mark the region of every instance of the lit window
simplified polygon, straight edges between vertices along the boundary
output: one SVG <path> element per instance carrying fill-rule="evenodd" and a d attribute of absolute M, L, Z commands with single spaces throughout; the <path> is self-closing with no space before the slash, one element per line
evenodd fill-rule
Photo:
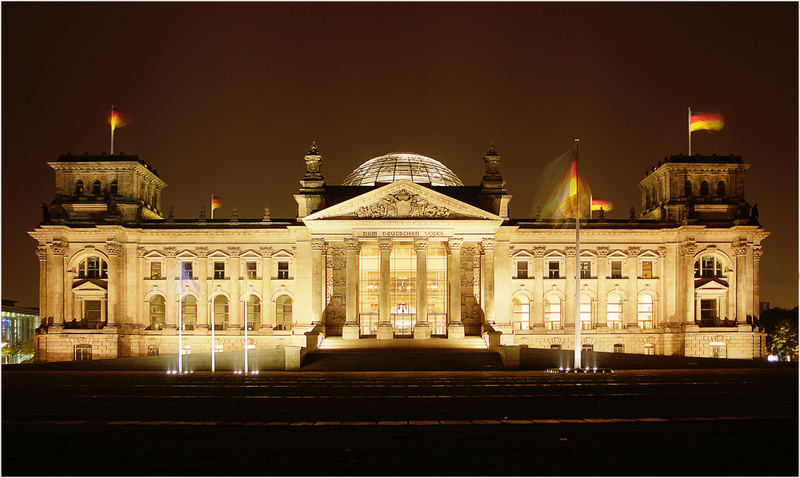
<path fill-rule="evenodd" d="M 181 262 L 181 279 L 185 280 L 189 280 L 193 279 L 193 266 L 192 262 L 185 261 L 187 262 Z"/>
<path fill-rule="evenodd" d="M 704 256 L 694 263 L 694 277 L 698 278 L 723 277 L 723 272 L 722 264 L 719 260 L 712 256 Z"/>
<path fill-rule="evenodd" d="M 530 327 L 529 317 L 530 313 L 530 303 L 527 297 L 521 296 L 513 298 L 513 324 L 515 330 L 528 330 Z"/>
<path fill-rule="evenodd" d="M 638 327 L 645 329 L 649 329 L 653 328 L 653 314 L 654 310 L 653 305 L 653 300 L 651 296 L 647 294 L 642 294 L 639 296 L 638 307 Z"/>
<path fill-rule="evenodd" d="M 581 326 L 583 330 L 591 329 L 592 320 L 591 301 L 591 297 L 585 294 L 581 294 L 580 299 L 580 314 Z"/>
<path fill-rule="evenodd" d="M 653 265 L 652 261 L 643 261 L 642 264 L 642 278 L 649 279 L 653 277 Z"/>
<path fill-rule="evenodd" d="M 592 352 L 593 350 L 593 344 L 582 344 L 582 352 Z"/>
<path fill-rule="evenodd" d="M 725 358 L 725 356 L 724 345 L 713 345 L 711 346 L 712 350 L 712 358 Z"/>
<path fill-rule="evenodd" d="M 162 266 L 161 262 L 151 262 L 150 265 L 150 279 L 161 279 L 162 277 Z"/>
<path fill-rule="evenodd" d="M 218 261 L 213 263 L 214 270 L 213 273 L 213 278 L 216 280 L 225 279 L 225 263 L 220 261 Z"/>
<path fill-rule="evenodd" d="M 197 303 L 195 297 L 191 296 L 187 296 L 183 298 L 182 305 L 182 316 L 183 330 L 194 330 L 197 323 Z"/>
<path fill-rule="evenodd" d="M 149 302 L 150 318 L 150 324 L 149 328 L 152 330 L 159 330 L 163 329 L 165 322 L 165 300 L 163 296 L 157 295 L 151 298 Z"/>
<path fill-rule="evenodd" d="M 278 263 L 278 279 L 289 279 L 289 262 L 281 261 L 279 262 Z"/>
<path fill-rule="evenodd" d="M 644 347 L 644 351 L 645 355 L 655 355 L 655 345 L 651 343 L 647 343 Z"/>
<path fill-rule="evenodd" d="M 527 279 L 528 277 L 528 262 L 524 260 L 523 261 L 519 261 L 515 264 L 517 264 L 517 279 Z"/>
<path fill-rule="evenodd" d="M 624 353 L 624 348 L 625 350 L 624 344 L 620 344 L 618 343 L 613 345 L 613 352 L 616 353 Z"/>
<path fill-rule="evenodd" d="M 99 257 L 93 256 L 85 259 L 79 264 L 78 271 L 78 278 L 107 278 L 107 263 Z"/>
<path fill-rule="evenodd" d="M 548 266 L 548 278 L 555 279 L 560 278 L 560 263 L 557 261 L 549 261 Z"/>
<path fill-rule="evenodd" d="M 246 262 L 246 275 L 247 279 L 256 279 L 257 277 L 257 262 L 253 261 L 250 261 Z"/>
<path fill-rule="evenodd" d="M 551 344 L 550 346 L 550 350 L 561 350 L 562 348 L 563 347 L 559 344 Z"/>
<path fill-rule="evenodd" d="M 717 310 L 717 299 L 700 299 L 700 306 L 701 308 L 700 313 L 700 317 L 701 325 L 708 326 L 715 326 L 718 317 Z"/>
<path fill-rule="evenodd" d="M 159 350 L 158 346 L 153 345 L 149 345 L 147 355 L 150 356 L 159 356 Z"/>
<path fill-rule="evenodd" d="M 276 319 L 275 330 L 291 330 L 292 324 L 292 301 L 290 297 L 286 295 L 281 295 L 276 302 Z"/>
<path fill-rule="evenodd" d="M 215 330 L 227 330 L 229 321 L 229 305 L 227 297 L 220 295 L 215 298 L 213 307 L 214 327 Z"/>
<path fill-rule="evenodd" d="M 590 279 L 591 277 L 591 262 L 589 261 L 581 261 L 580 264 L 580 278 L 583 279 Z"/>
<path fill-rule="evenodd" d="M 611 261 L 611 278 L 622 278 L 622 261 L 616 260 L 615 261 Z"/>
<path fill-rule="evenodd" d="M 247 324 L 248 330 L 255 330 L 259 328 L 261 316 L 261 302 L 258 297 L 254 295 L 249 295 L 247 302 Z"/>
<path fill-rule="evenodd" d="M 622 297 L 616 294 L 611 294 L 608 296 L 607 311 L 607 324 L 610 329 L 621 329 L 622 307 Z"/>
<path fill-rule="evenodd" d="M 74 346 L 74 360 L 79 361 L 92 360 L 92 345 L 88 344 L 79 344 Z"/>
<path fill-rule="evenodd" d="M 560 318 L 560 299 L 556 296 L 550 295 L 545 300 L 545 319 L 546 325 L 549 330 L 556 330 L 561 328 Z"/>

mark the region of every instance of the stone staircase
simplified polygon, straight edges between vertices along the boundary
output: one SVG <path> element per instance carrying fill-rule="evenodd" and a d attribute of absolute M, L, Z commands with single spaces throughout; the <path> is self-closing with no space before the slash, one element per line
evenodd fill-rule
<path fill-rule="evenodd" d="M 483 339 L 479 337 L 467 337 L 457 340 L 441 338 L 434 338 L 427 340 L 417 340 L 410 338 L 397 338 L 390 340 L 365 339 L 353 340 L 344 340 L 339 337 L 327 337 L 321 343 L 319 349 L 305 356 L 301 370 L 316 371 L 459 371 L 504 370 L 498 353 L 489 351 Z"/>

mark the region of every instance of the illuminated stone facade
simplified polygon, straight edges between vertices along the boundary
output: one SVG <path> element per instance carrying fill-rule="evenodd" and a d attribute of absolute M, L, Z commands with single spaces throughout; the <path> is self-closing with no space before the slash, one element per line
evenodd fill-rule
<path fill-rule="evenodd" d="M 387 340 L 499 335 L 501 344 L 570 349 L 574 346 L 575 308 L 580 307 L 583 349 L 605 352 L 739 358 L 764 357 L 765 336 L 752 326 L 759 302 L 758 280 L 762 241 L 768 236 L 744 199 L 744 175 L 749 167 L 738 157 L 673 156 L 655 166 L 640 183 L 643 214 L 628 220 L 591 219 L 582 224 L 580 258 L 576 257 L 575 230 L 547 220 L 510 218 L 507 210 L 511 199 L 500 171 L 500 157 L 492 147 L 484 156 L 485 174 L 479 186 L 465 186 L 444 164 L 412 153 L 394 153 L 370 160 L 355 171 L 342 186 L 326 185 L 319 152 L 314 146 L 304 158 L 306 170 L 297 194 L 298 214 L 293 218 L 232 219 L 176 219 L 161 212 L 161 190 L 166 186 L 155 170 L 134 156 L 63 156 L 50 164 L 56 172 L 56 198 L 43 209 L 43 223 L 30 234 L 38 243 L 42 329 L 36 338 L 37 360 L 47 361 L 178 353 L 178 323 L 184 324 L 182 343 L 193 353 L 209 353 L 212 342 L 218 351 L 242 350 L 245 320 L 251 345 L 258 349 L 305 345 L 309 331 L 356 340 L 367 335 Z M 581 300 L 577 306 L 574 275 L 580 274 Z"/>

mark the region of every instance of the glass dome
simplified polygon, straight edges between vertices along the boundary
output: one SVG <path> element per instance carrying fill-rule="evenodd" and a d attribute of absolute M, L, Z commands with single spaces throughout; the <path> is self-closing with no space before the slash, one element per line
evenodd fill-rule
<path fill-rule="evenodd" d="M 448 168 L 437 160 L 419 154 L 404 152 L 396 152 L 373 158 L 367 161 L 354 170 L 344 181 L 341 185 L 350 186 L 373 186 L 377 183 L 389 183 L 404 179 L 421 184 L 429 184 L 433 186 L 463 186 L 462 181 Z"/>

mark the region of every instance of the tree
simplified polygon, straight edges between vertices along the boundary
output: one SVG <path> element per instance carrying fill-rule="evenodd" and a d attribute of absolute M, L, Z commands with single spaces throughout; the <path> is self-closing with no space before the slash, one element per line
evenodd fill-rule
<path fill-rule="evenodd" d="M 778 308 L 770 309 L 764 312 L 760 318 L 759 322 L 767 334 L 767 347 L 770 354 L 778 355 L 783 358 L 788 356 L 797 361 L 798 353 L 798 306 L 790 310 Z"/>

